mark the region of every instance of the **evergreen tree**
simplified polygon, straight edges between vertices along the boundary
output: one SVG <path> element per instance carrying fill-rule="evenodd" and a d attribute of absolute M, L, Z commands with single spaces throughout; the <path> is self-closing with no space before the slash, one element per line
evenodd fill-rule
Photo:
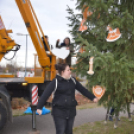
<path fill-rule="evenodd" d="M 76 7 L 77 10 L 84 11 L 87 6 L 89 11 L 94 13 L 86 19 L 85 25 L 87 25 L 88 29 L 82 32 L 79 31 L 80 23 L 83 16 L 82 14 L 74 14 L 73 10 L 68 7 L 67 11 L 68 11 L 69 15 L 68 19 L 71 21 L 69 25 L 71 29 L 70 32 L 73 37 L 74 41 L 73 45 L 79 49 L 84 45 L 85 52 L 81 53 L 77 52 L 77 64 L 74 66 L 76 73 L 82 76 L 86 76 L 89 82 L 88 85 L 89 89 L 91 90 L 93 86 L 98 85 L 104 86 L 106 88 L 106 92 L 99 102 L 101 104 L 107 107 L 111 107 L 112 106 L 116 108 L 116 114 L 122 109 L 126 110 L 126 104 L 131 101 L 134 95 L 134 22 L 134 1 L 126 0 L 77 0 Z M 117 41 L 111 42 L 107 42 L 106 39 L 108 34 L 107 29 L 108 24 L 113 28 L 119 28 L 121 33 L 121 37 Z M 90 76 L 87 73 L 89 66 L 89 58 L 93 56 L 94 58 L 94 75 Z"/>

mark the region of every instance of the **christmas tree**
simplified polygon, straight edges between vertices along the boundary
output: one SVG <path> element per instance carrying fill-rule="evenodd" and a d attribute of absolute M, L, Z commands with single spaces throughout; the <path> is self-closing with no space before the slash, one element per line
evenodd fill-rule
<path fill-rule="evenodd" d="M 77 11 L 78 10 L 82 12 L 79 14 L 74 14 L 74 11 L 68 7 L 67 12 L 68 10 L 69 16 L 68 18 L 70 22 L 69 26 L 71 30 L 69 31 L 73 37 L 74 41 L 73 45 L 79 50 L 82 46 L 84 50 L 83 53 L 77 52 L 77 64 L 74 66 L 76 73 L 82 76 L 86 76 L 88 81 L 88 89 L 91 90 L 93 86 L 97 85 L 101 85 L 101 86 L 106 88 L 106 91 L 104 95 L 100 100 L 99 103 L 104 105 L 106 107 L 112 107 L 116 108 L 115 111 L 117 115 L 120 110 L 126 110 L 126 107 L 131 100 L 133 99 L 134 95 L 134 22 L 134 17 L 133 19 L 134 13 L 134 1 L 122 0 L 77 0 L 76 7 Z M 109 33 L 107 30 L 108 26 L 113 29 L 120 29 L 121 37 L 116 40 L 112 42 L 108 42 L 107 37 Z M 89 58 L 94 56 L 94 75 L 91 76 L 87 74 L 89 67 Z M 83 13 L 84 13 L 86 9 L 90 15 L 87 15 L 87 17 L 83 24 L 83 25 L 88 27 L 84 31 L 80 31 L 81 21 L 84 17 Z"/>

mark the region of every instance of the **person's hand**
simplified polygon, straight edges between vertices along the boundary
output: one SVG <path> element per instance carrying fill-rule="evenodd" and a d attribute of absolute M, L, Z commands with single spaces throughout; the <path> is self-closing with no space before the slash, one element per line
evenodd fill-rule
<path fill-rule="evenodd" d="M 67 50 L 69 50 L 69 47 L 66 47 Z"/>
<path fill-rule="evenodd" d="M 97 103 L 99 99 L 98 98 L 94 98 L 93 101 L 95 103 Z"/>
<path fill-rule="evenodd" d="M 42 110 L 38 109 L 37 108 L 37 112 L 40 116 L 42 114 Z"/>
<path fill-rule="evenodd" d="M 60 39 L 58 39 L 57 42 L 60 42 Z"/>

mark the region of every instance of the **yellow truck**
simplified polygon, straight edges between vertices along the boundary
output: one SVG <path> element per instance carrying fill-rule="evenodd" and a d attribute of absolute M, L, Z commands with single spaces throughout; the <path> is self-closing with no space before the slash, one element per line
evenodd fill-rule
<path fill-rule="evenodd" d="M 17 78 L 13 75 L 0 75 L 0 130 L 4 127 L 7 121 L 12 121 L 12 114 L 11 101 L 13 97 L 23 97 L 30 101 L 31 103 L 32 99 L 32 90 L 33 86 L 37 85 L 38 89 L 38 96 L 40 96 L 45 89 L 46 85 L 55 77 L 56 73 L 55 67 L 56 61 L 56 56 L 55 56 L 51 53 L 49 45 L 45 38 L 44 34 L 41 27 L 39 23 L 36 15 L 31 4 L 30 0 L 15 0 L 23 19 L 30 36 L 32 40 L 34 46 L 37 52 L 38 60 L 42 70 L 42 73 L 40 77 L 39 76 L 29 77 Z M 8 33 L 12 33 L 12 30 L 6 30 L 6 29 L 3 22 L 2 23 L 2 19 L 0 16 L 0 62 L 4 56 L 9 52 L 11 51 L 15 51 L 19 50 L 20 46 L 12 39 L 11 38 Z M 50 79 L 46 81 L 45 76 L 47 71 L 51 72 L 50 73 Z M 50 53 L 45 52 L 47 47 L 47 51 Z"/>

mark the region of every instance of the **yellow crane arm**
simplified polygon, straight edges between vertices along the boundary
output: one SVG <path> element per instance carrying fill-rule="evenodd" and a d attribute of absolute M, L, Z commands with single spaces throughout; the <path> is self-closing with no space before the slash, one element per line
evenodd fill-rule
<path fill-rule="evenodd" d="M 42 76 L 45 80 L 45 72 L 48 68 L 51 73 L 51 78 L 50 78 L 51 80 L 55 77 L 56 73 L 55 67 L 56 61 L 56 57 L 51 53 L 50 48 L 48 42 L 47 42 L 43 32 L 36 15 L 32 6 L 30 0 L 15 0 L 21 14 L 27 29 L 29 33 L 35 48 L 37 52 L 38 58 L 38 60 L 41 66 L 43 71 L 42 74 Z M 46 49 L 50 52 L 49 57 L 48 54 L 47 55 L 45 48 Z M 51 58 L 51 64 L 50 61 L 50 56 Z M 32 81 L 34 80 L 32 79 L 31 79 Z"/>
<path fill-rule="evenodd" d="M 18 6 L 20 12 L 22 16 L 28 31 L 31 37 L 33 43 L 38 55 L 38 59 L 40 64 L 42 67 L 43 68 L 47 66 L 50 66 L 50 60 L 46 53 L 43 42 L 42 37 L 43 37 L 45 43 L 49 51 L 50 51 L 49 45 L 48 44 L 45 38 L 42 30 L 35 13 L 30 2 L 30 0 L 15 0 Z"/>

